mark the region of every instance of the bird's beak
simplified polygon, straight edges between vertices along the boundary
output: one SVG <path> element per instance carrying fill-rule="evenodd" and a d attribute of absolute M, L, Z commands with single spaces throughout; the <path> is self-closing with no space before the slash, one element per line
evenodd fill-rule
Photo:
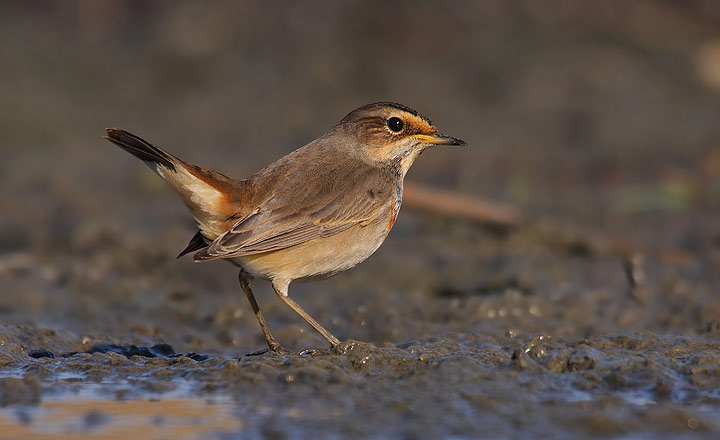
<path fill-rule="evenodd" d="M 421 134 L 417 134 L 412 136 L 424 143 L 435 145 L 459 146 L 463 146 L 467 145 L 465 141 L 449 136 L 438 133 L 431 135 Z"/>

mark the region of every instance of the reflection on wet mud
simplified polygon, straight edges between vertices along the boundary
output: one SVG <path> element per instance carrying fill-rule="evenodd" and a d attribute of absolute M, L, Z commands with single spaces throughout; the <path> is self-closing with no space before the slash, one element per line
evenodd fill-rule
<path fill-rule="evenodd" d="M 189 439 L 242 431 L 243 425 L 242 420 L 233 413 L 234 406 L 226 401 L 215 401 L 189 397 L 181 398 L 165 398 L 149 400 L 138 400 L 118 401 L 73 397 L 45 401 L 36 407 L 0 411 L 0 431 L 4 438 L 33 439 L 52 437 L 59 439 L 73 439 L 82 434 L 82 438 L 107 440 L 132 438 L 155 439 Z"/>

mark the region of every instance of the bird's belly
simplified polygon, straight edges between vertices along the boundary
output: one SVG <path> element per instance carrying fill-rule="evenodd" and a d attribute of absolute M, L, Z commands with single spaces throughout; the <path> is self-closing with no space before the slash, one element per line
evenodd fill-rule
<path fill-rule="evenodd" d="M 281 279 L 294 280 L 298 279 L 329 276 L 351 268 L 368 258 L 382 244 L 388 232 L 387 221 L 381 222 L 377 221 L 365 226 L 357 225 L 330 237 L 319 238 L 281 250 L 239 257 L 232 259 L 247 272 L 256 277 L 268 279 Z"/>

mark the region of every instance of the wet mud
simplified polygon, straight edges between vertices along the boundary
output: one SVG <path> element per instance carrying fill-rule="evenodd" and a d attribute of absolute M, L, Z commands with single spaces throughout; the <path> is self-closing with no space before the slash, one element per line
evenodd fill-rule
<path fill-rule="evenodd" d="M 76 432 L 104 438 L 120 438 L 128 433 L 126 423 L 131 422 L 146 435 L 159 437 L 171 432 L 183 439 L 200 434 L 211 438 L 229 435 L 287 438 L 332 435 L 354 438 L 395 436 L 404 438 L 485 437 L 564 438 L 620 436 L 633 433 L 673 437 L 689 433 L 706 434 L 708 439 L 720 428 L 716 422 L 720 411 L 720 332 L 714 328 L 683 335 L 661 336 L 647 332 L 577 339 L 546 336 L 491 336 L 476 334 L 456 334 L 399 344 L 376 345 L 350 340 L 332 349 L 322 349 L 309 354 L 267 354 L 229 359 L 217 356 L 196 360 L 183 356 L 129 356 L 112 351 L 30 359 L 27 350 L 31 328 L 2 328 L 4 377 L 0 379 L 0 427 L 28 439 L 43 432 L 61 435 Z M 51 335 L 42 342 L 70 346 L 74 341 Z M 178 420 L 184 412 L 196 422 Z"/>

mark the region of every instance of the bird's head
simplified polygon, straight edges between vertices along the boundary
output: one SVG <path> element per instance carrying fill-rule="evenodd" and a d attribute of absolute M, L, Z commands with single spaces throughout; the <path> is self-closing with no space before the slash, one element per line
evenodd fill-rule
<path fill-rule="evenodd" d="M 428 147 L 441 145 L 452 146 L 465 146 L 465 142 L 459 139 L 439 133 L 430 120 L 413 109 L 400 104 L 389 102 L 381 102 L 363 106 L 351 112 L 341 120 L 335 129 L 342 131 L 345 136 L 349 136 L 370 160 L 380 163 L 399 160 L 404 175 L 417 156 Z"/>

